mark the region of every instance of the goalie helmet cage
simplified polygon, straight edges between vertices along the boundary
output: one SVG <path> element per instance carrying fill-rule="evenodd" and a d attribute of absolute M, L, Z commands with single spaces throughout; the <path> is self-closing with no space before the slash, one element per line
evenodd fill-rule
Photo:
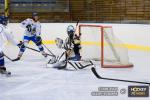
<path fill-rule="evenodd" d="M 81 46 L 82 44 L 81 55 L 83 60 L 97 60 L 101 61 L 101 67 L 104 68 L 128 68 L 133 67 L 133 64 L 129 62 L 128 51 L 128 50 L 122 42 L 114 36 L 112 28 L 112 26 L 94 25 L 88 25 L 83 24 L 79 25 L 79 33 L 81 33 Z"/>

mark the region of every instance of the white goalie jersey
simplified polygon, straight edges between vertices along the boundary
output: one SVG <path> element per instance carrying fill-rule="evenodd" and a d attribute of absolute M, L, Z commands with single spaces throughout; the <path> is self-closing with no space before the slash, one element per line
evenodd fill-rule
<path fill-rule="evenodd" d="M 64 49 L 68 50 L 71 49 L 69 50 L 73 49 L 73 44 L 71 40 L 69 38 L 69 37 L 65 39 L 64 45 Z"/>
<path fill-rule="evenodd" d="M 68 50 L 74 49 L 72 48 L 74 47 L 73 44 L 69 38 L 69 37 L 65 39 L 65 40 L 64 42 L 61 38 L 57 38 L 56 37 L 55 42 L 58 48 Z"/>
<path fill-rule="evenodd" d="M 14 39 L 12 32 L 8 27 L 0 24 L 0 52 L 4 49 L 6 44 L 9 42 L 13 44 L 13 45 L 17 45 L 18 43 L 18 41 Z"/>
<path fill-rule="evenodd" d="M 30 37 L 35 35 L 38 36 L 41 34 L 41 25 L 39 21 L 35 22 L 33 21 L 35 20 L 29 18 L 21 22 L 21 28 L 22 26 L 25 30 L 24 34 L 26 35 L 24 36 L 29 36 Z M 27 29 L 27 25 L 31 25 L 31 28 L 29 29 Z"/>

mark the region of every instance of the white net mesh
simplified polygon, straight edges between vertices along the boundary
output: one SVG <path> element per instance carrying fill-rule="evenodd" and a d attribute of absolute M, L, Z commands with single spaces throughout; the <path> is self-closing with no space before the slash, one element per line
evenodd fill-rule
<path fill-rule="evenodd" d="M 81 53 L 83 61 L 84 60 L 101 60 L 102 65 L 104 66 L 117 67 L 128 67 L 133 65 L 129 63 L 128 51 L 126 47 L 124 46 L 123 42 L 122 42 L 114 36 L 113 32 L 112 27 L 106 26 L 82 25 L 80 25 L 80 30 L 79 30 L 82 35 L 81 38 L 82 44 L 82 48 Z"/>
<path fill-rule="evenodd" d="M 101 48 L 100 44 L 101 45 L 100 41 L 101 37 L 100 30 L 101 30 L 99 26 L 99 28 L 95 27 L 81 27 L 81 35 L 82 33 L 81 39 L 82 47 L 81 51 L 82 59 L 84 59 L 91 60 L 89 59 L 96 60 L 100 60 L 101 56 L 101 51 L 100 46 Z"/>

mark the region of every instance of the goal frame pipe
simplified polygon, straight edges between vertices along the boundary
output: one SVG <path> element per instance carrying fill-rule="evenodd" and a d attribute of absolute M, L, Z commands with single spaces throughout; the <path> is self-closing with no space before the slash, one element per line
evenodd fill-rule
<path fill-rule="evenodd" d="M 104 65 L 104 41 L 103 43 L 104 39 L 104 35 L 103 28 L 100 27 L 101 33 L 100 32 L 101 36 L 101 67 L 105 66 Z"/>
<path fill-rule="evenodd" d="M 133 64 L 120 65 L 114 64 L 115 65 L 111 64 L 113 65 L 109 64 L 104 64 L 104 29 L 102 28 L 112 28 L 112 26 L 108 26 L 96 25 L 91 25 L 87 24 L 89 25 L 85 24 L 87 25 L 83 24 L 80 24 L 79 27 L 79 33 L 83 34 L 81 32 L 81 27 L 99 27 L 101 31 L 100 35 L 101 33 L 101 38 L 100 36 L 101 40 L 100 43 L 101 41 L 101 52 L 100 50 L 101 56 L 101 67 L 104 68 L 132 68 L 133 66 Z"/>
<path fill-rule="evenodd" d="M 9 17 L 9 8 L 10 10 L 9 6 L 10 0 L 4 0 L 4 15 L 7 17 Z"/>

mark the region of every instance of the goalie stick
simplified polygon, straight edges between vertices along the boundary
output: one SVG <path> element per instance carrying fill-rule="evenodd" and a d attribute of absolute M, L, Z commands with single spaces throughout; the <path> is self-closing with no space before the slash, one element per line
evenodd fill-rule
<path fill-rule="evenodd" d="M 75 34 L 77 30 L 78 25 L 80 20 L 78 19 L 76 23 L 76 25 L 74 33 Z"/>
<path fill-rule="evenodd" d="M 76 71 L 77 69 L 69 60 L 68 62 Z"/>
<path fill-rule="evenodd" d="M 150 85 L 150 83 L 146 82 L 135 81 L 125 80 L 120 79 L 106 78 L 102 77 L 99 75 L 94 67 L 91 68 L 91 69 L 95 76 L 99 79 L 108 80 L 117 81 L 126 82 L 135 83 L 146 84 Z"/>
<path fill-rule="evenodd" d="M 77 27 L 79 23 L 79 18 L 76 23 L 76 29 L 74 30 L 77 30 Z"/>
<path fill-rule="evenodd" d="M 83 65 L 79 62 L 79 65 L 82 67 L 79 68 L 78 66 L 79 69 L 83 69 L 87 67 L 92 66 L 94 65 L 92 61 L 89 61 L 90 63 L 91 64 Z"/>
<path fill-rule="evenodd" d="M 89 64 L 85 64 L 84 66 L 81 62 L 81 61 L 74 61 L 72 62 L 72 61 L 68 61 L 68 63 L 77 70 L 77 68 L 79 69 L 83 69 L 87 67 L 94 65 L 92 62 L 92 61 L 89 61 Z M 76 68 L 76 67 L 78 67 Z"/>

